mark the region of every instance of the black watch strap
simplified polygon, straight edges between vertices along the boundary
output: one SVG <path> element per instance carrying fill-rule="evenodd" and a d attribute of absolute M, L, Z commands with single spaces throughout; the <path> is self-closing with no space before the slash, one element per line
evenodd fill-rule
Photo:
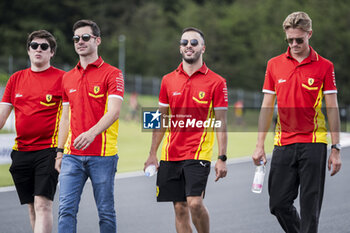
<path fill-rule="evenodd" d="M 56 152 L 58 153 L 59 152 L 63 153 L 64 151 L 64 149 L 62 148 L 56 148 Z"/>
<path fill-rule="evenodd" d="M 227 156 L 225 155 L 219 155 L 218 158 L 219 159 L 225 162 L 227 160 Z"/>
<path fill-rule="evenodd" d="M 339 152 L 341 149 L 341 145 L 339 144 L 334 144 L 330 146 L 332 147 L 330 148 L 338 150 Z"/>

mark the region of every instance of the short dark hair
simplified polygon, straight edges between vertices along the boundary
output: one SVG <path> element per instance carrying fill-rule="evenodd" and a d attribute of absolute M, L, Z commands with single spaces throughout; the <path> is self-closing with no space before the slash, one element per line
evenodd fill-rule
<path fill-rule="evenodd" d="M 193 31 L 199 33 L 203 40 L 204 42 L 204 35 L 202 31 L 197 28 L 193 27 L 188 27 L 184 29 L 183 28 L 182 34 L 186 33 L 184 32 Z"/>
<path fill-rule="evenodd" d="M 51 52 L 56 53 L 57 45 L 55 37 L 49 32 L 45 30 L 36 30 L 38 31 L 34 31 L 28 35 L 27 42 L 26 47 L 27 45 L 27 50 L 29 50 L 30 44 L 31 43 L 33 39 L 37 38 L 46 39 L 48 42 L 50 46 Z"/>
<path fill-rule="evenodd" d="M 97 37 L 99 37 L 101 36 L 101 32 L 99 27 L 94 21 L 85 19 L 84 19 L 77 21 L 73 26 L 73 33 L 79 28 L 87 26 L 90 26 L 92 31 L 92 34 Z"/>

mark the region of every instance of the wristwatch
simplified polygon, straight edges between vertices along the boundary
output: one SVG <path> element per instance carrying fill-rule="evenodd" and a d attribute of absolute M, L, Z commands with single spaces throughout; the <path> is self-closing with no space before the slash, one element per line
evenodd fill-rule
<path fill-rule="evenodd" d="M 56 153 L 60 152 L 63 153 L 64 151 L 64 149 L 62 148 L 56 148 Z"/>
<path fill-rule="evenodd" d="M 227 160 L 227 156 L 225 155 L 219 155 L 218 158 L 219 159 L 225 162 Z"/>
<path fill-rule="evenodd" d="M 330 147 L 333 149 L 333 148 L 339 151 L 341 150 L 341 144 L 334 144 Z"/>

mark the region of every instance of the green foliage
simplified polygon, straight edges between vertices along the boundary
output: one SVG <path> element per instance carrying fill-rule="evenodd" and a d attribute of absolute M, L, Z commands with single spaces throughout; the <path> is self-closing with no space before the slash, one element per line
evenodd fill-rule
<path fill-rule="evenodd" d="M 9 171 L 10 165 L 8 164 L 0 164 L 0 187 L 9 186 L 15 185 L 14 184 L 11 175 Z"/>
<path fill-rule="evenodd" d="M 16 59 L 26 59 L 25 43 L 27 34 L 34 30 L 43 28 L 49 30 L 57 37 L 58 49 L 53 64 L 61 68 L 74 66 L 78 59 L 74 51 L 72 40 L 72 26 L 76 20 L 84 18 L 92 19 L 98 23 L 102 31 L 102 43 L 100 47 L 100 53 L 107 62 L 113 65 L 118 65 L 119 35 L 126 35 L 126 73 L 160 77 L 176 68 L 181 59 L 178 50 L 178 43 L 182 29 L 189 26 L 199 27 L 205 34 L 206 48 L 205 61 L 209 67 L 226 78 L 230 87 L 260 91 L 263 83 L 266 64 L 269 59 L 286 51 L 287 47 L 283 40 L 285 36 L 282 27 L 282 23 L 286 16 L 294 11 L 306 11 L 313 20 L 313 35 L 311 39 L 311 45 L 320 55 L 334 62 L 339 90 L 339 101 L 344 104 L 350 104 L 350 81 L 347 77 L 350 68 L 347 64 L 350 59 L 350 32 L 349 28 L 350 16 L 350 2 L 346 0 L 336 0 L 332 1 L 324 0 L 291 1 L 287 0 L 222 0 L 218 1 L 200 0 L 181 0 L 175 1 L 155 0 L 151 1 L 133 0 L 77 0 L 73 1 L 67 0 L 58 1 L 50 0 L 34 0 L 27 2 L 23 6 L 23 0 L 3 0 L 0 4 L 0 29 L 2 33 L 2 42 L 0 46 L 0 55 L 6 57 L 11 55 Z M 5 72 L 6 67 L 0 67 Z"/>
<path fill-rule="evenodd" d="M 6 73 L 0 73 L 0 85 L 5 86 L 9 78 L 9 75 Z"/>

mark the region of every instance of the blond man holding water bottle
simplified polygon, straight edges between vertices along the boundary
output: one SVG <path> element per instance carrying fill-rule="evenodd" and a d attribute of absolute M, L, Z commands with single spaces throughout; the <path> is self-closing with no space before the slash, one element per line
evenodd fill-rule
<path fill-rule="evenodd" d="M 327 130 L 325 126 L 325 118 L 321 110 L 323 97 L 325 101 L 332 144 L 331 151 L 328 161 L 328 170 L 332 170 L 331 177 L 339 171 L 341 166 L 339 136 L 340 125 L 334 69 L 332 62 L 320 56 L 309 44 L 312 34 L 312 22 L 309 16 L 303 12 L 294 12 L 285 19 L 283 26 L 288 47 L 286 52 L 268 61 L 263 90 L 264 96 L 259 119 L 257 146 L 252 157 L 255 165 L 266 164 L 266 157 L 264 147 L 264 141 L 272 119 L 276 98 L 278 105 L 278 115 L 274 145 L 268 184 L 270 199 L 270 211 L 277 219 L 285 232 L 294 233 L 312 233 L 317 232 L 319 219 L 323 196 L 327 158 Z M 300 188 L 300 216 L 293 204 L 297 197 Z"/>

